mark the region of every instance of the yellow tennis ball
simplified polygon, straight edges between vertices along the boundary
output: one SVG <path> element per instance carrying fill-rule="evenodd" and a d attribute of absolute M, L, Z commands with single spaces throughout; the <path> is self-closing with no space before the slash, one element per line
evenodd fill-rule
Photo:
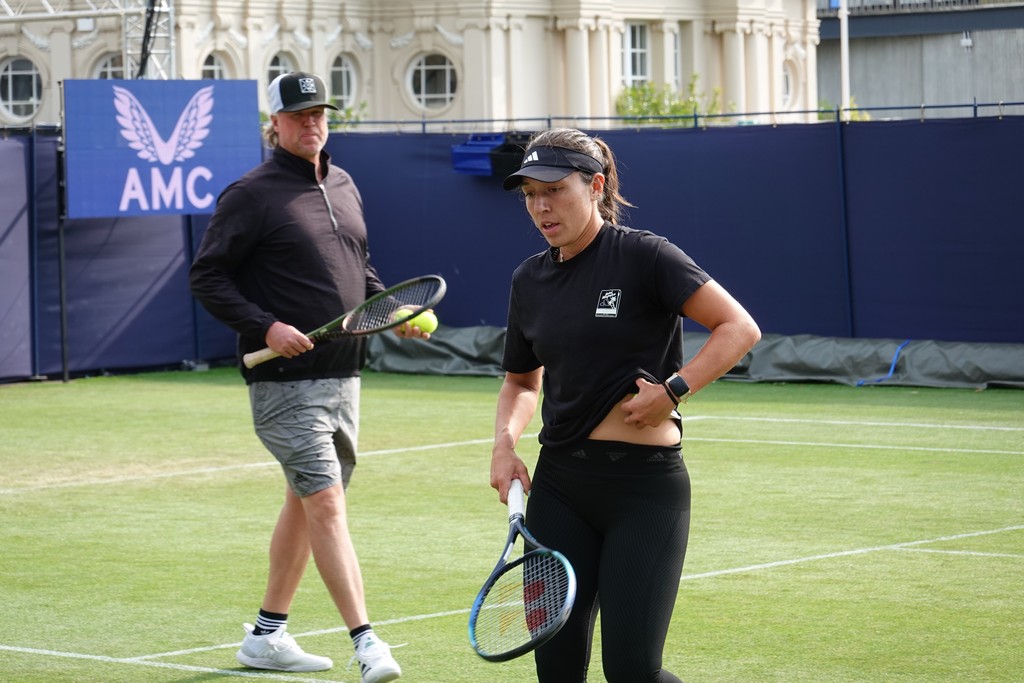
<path fill-rule="evenodd" d="M 411 320 L 412 324 L 420 329 L 424 333 L 433 333 L 437 329 L 439 322 L 435 314 L 429 310 L 423 312 Z"/>
<path fill-rule="evenodd" d="M 423 311 L 418 315 L 406 321 L 418 328 L 425 333 L 433 333 L 437 328 L 439 323 L 435 314 L 430 311 Z M 394 319 L 399 320 L 404 320 L 410 315 L 412 311 L 408 309 L 400 309 L 394 313 Z"/>

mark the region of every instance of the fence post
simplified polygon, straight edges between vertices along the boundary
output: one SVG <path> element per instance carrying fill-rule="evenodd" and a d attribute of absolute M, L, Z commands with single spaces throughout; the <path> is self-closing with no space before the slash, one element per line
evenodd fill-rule
<path fill-rule="evenodd" d="M 851 266 L 850 240 L 847 210 L 847 186 L 845 172 L 845 160 L 844 127 L 840 108 L 836 109 L 836 128 L 838 168 L 838 182 L 839 216 L 844 256 L 844 276 L 847 298 L 847 329 L 849 338 L 854 338 L 856 330 L 854 314 L 854 299 Z"/>

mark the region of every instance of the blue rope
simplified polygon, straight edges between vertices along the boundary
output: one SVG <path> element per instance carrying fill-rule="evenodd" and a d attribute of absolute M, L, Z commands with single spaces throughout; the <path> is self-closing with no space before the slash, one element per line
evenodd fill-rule
<path fill-rule="evenodd" d="M 898 346 L 893 357 L 888 374 L 880 378 L 872 380 L 859 380 L 856 384 L 856 386 L 863 386 L 867 383 L 879 383 L 891 378 L 894 374 L 895 369 L 902 349 L 908 345 L 912 341 L 908 339 Z"/>

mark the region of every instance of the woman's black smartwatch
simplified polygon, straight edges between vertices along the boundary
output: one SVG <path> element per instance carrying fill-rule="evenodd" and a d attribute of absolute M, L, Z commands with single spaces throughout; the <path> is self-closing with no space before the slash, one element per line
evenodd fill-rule
<path fill-rule="evenodd" d="M 663 383 L 669 391 L 672 397 L 674 397 L 677 404 L 686 402 L 691 393 L 688 385 L 684 378 L 677 373 L 674 373 L 667 379 Z"/>

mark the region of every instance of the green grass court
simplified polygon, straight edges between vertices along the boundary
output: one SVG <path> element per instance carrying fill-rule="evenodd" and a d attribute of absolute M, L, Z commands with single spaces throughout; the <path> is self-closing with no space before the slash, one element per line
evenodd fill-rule
<path fill-rule="evenodd" d="M 748 384 L 722 381 L 697 394 L 686 407 L 684 454 L 694 483 L 691 543 L 666 652 L 666 666 L 689 683 L 1024 682 L 1024 391 Z M 259 673 L 239 667 L 234 658 L 244 621 L 253 621 L 264 588 L 266 552 L 284 486 L 280 472 L 252 433 L 245 389 L 235 369 L 172 372 L 0 386 L 0 637 L 3 682 L 199 683 L 238 680 L 358 682 L 357 668 L 348 669 L 349 640 L 312 564 L 292 610 L 289 629 L 306 650 L 334 657 L 334 670 L 316 674 Z M 505 510 L 488 484 L 490 441 L 499 379 L 367 374 L 363 383 L 361 458 L 349 496 L 350 516 L 376 630 L 392 644 L 408 643 L 395 653 L 411 683 L 502 683 L 532 680 L 532 658 L 491 665 L 473 654 L 465 632 L 469 605 L 499 553 L 506 531 Z M 537 455 L 536 439 L 527 438 L 519 451 L 531 461 Z M 598 648 L 589 680 L 603 683 Z"/>

